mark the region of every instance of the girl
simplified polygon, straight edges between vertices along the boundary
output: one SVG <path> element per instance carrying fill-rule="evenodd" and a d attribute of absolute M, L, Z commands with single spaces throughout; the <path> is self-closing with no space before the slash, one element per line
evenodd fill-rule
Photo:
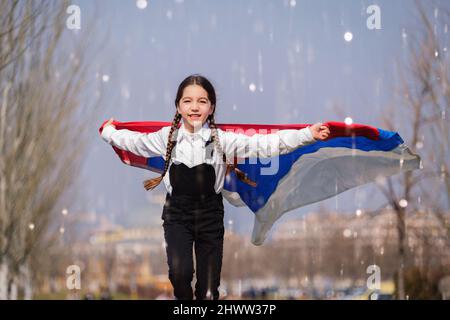
<path fill-rule="evenodd" d="M 195 299 L 211 298 L 215 300 L 219 298 L 219 290 L 223 251 L 224 223 L 224 212 L 222 192 L 225 177 L 232 169 L 239 179 L 255 187 L 255 184 L 233 163 L 227 163 L 236 156 L 244 158 L 251 157 L 270 157 L 289 152 L 293 149 L 327 138 L 330 132 L 328 128 L 320 123 L 299 130 L 287 129 L 271 134 L 256 134 L 249 136 L 240 133 L 226 132 L 216 127 L 214 116 L 216 105 L 216 95 L 213 85 L 204 77 L 195 73 L 183 80 L 179 86 L 175 101 L 176 113 L 171 125 L 152 133 L 141 133 L 125 129 L 116 130 L 111 118 L 103 127 L 102 138 L 107 142 L 119 148 L 143 157 L 165 156 L 165 166 L 161 176 L 145 181 L 144 185 L 147 190 L 154 188 L 163 180 L 167 190 L 166 199 L 162 213 L 163 225 L 170 279 L 176 299 L 193 299 L 192 283 L 194 270 L 193 257 L 193 246 L 195 251 L 197 278 L 195 289 Z"/>

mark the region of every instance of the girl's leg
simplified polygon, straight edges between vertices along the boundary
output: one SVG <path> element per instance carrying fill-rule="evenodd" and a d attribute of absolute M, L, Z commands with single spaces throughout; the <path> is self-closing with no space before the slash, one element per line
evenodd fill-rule
<path fill-rule="evenodd" d="M 218 289 L 220 285 L 220 278 L 223 253 L 223 234 L 214 239 L 208 239 L 204 238 L 195 242 L 195 249 L 197 265 L 197 281 L 195 287 L 195 295 L 197 300 L 201 300 L 206 299 L 208 290 L 210 290 L 211 298 L 215 300 L 219 300 L 219 293 Z"/>
<path fill-rule="evenodd" d="M 207 299 L 207 292 L 209 289 L 212 299 L 219 300 L 219 293 L 218 289 L 220 285 L 220 277 L 222 264 L 223 252 L 224 227 L 223 220 L 224 213 L 223 210 L 223 205 L 220 201 L 218 205 L 207 210 L 207 212 L 202 212 L 199 218 L 196 230 L 195 243 L 196 267 L 197 271 L 196 273 L 197 281 L 195 287 L 195 295 L 198 300 Z"/>
<path fill-rule="evenodd" d="M 177 300 L 193 300 L 193 295 L 191 283 L 193 278 L 194 269 L 193 262 L 193 242 L 194 238 L 192 232 L 183 223 L 164 221 L 163 225 L 166 244 L 167 261 L 169 268 L 169 278 L 174 289 L 174 295 Z"/>

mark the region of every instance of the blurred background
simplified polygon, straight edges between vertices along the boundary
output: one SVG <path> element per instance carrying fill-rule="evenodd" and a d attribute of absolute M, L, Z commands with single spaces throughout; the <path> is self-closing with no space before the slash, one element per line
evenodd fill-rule
<path fill-rule="evenodd" d="M 177 86 L 186 76 L 198 72 L 211 80 L 218 95 L 216 118 L 217 123 L 312 123 L 350 120 L 399 133 L 413 152 L 421 155 L 424 169 L 400 174 L 349 190 L 333 198 L 289 212 L 277 222 L 264 246 L 253 246 L 250 241 L 254 214 L 247 208 L 234 208 L 225 201 L 225 244 L 220 291 L 223 299 L 450 299 L 450 195 L 449 158 L 450 134 L 449 41 L 450 5 L 449 1 L 377 0 L 248 0 L 244 1 L 158 0 L 37 1 L 12 0 L 0 2 L 0 299 L 172 299 L 172 287 L 169 283 L 161 216 L 166 190 L 162 184 L 152 192 L 146 192 L 141 182 L 156 174 L 124 165 L 97 133 L 102 122 L 112 117 L 120 121 L 171 121 L 175 112 L 174 102 Z"/>

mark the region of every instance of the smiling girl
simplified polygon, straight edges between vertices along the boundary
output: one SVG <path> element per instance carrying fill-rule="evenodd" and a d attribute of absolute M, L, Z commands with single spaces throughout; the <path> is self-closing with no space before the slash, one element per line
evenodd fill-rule
<path fill-rule="evenodd" d="M 280 130 L 276 133 L 247 135 L 239 133 L 224 131 L 216 127 L 214 116 L 216 105 L 216 94 L 213 86 L 205 77 L 195 74 L 184 79 L 179 86 L 175 101 L 176 112 L 171 125 L 152 133 L 141 133 L 125 129 L 117 130 L 110 119 L 103 127 L 102 138 L 110 144 L 143 157 L 165 156 L 165 166 L 161 176 L 145 181 L 144 185 L 147 190 L 153 189 L 163 180 L 167 191 L 162 215 L 170 282 L 174 289 L 175 299 L 193 299 L 192 283 L 194 271 L 193 248 L 195 252 L 196 264 L 196 276 L 195 295 L 196 299 L 219 299 L 220 276 L 223 256 L 224 214 L 222 191 L 225 177 L 233 170 L 238 178 L 249 185 L 256 186 L 234 163 L 233 157 L 237 155 L 242 158 L 259 157 L 270 157 L 285 153 L 320 140 L 325 140 L 330 134 L 329 128 L 318 123 L 299 130 L 290 129 Z M 207 148 L 211 143 L 213 148 Z"/>

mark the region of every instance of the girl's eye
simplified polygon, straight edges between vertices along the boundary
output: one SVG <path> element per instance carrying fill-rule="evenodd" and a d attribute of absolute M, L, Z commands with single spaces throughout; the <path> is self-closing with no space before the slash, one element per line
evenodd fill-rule
<path fill-rule="evenodd" d="M 184 104 L 188 104 L 192 102 L 191 100 L 183 100 L 182 103 Z M 199 102 L 202 104 L 206 104 L 207 102 L 207 100 L 200 100 Z"/>

